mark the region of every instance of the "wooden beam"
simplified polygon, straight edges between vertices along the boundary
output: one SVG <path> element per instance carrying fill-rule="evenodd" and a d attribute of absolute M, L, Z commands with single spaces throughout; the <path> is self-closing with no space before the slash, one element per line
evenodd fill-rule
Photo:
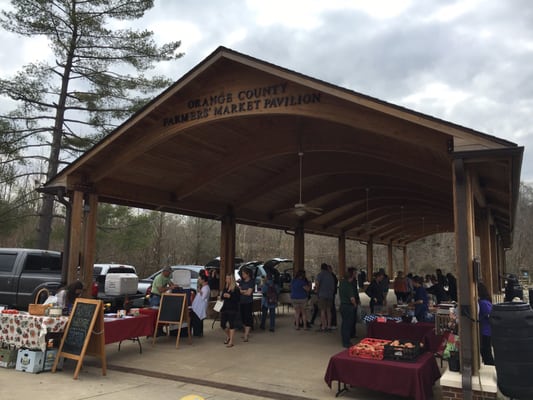
<path fill-rule="evenodd" d="M 492 257 L 490 233 L 490 212 L 486 208 L 479 211 L 480 219 L 478 224 L 479 230 L 481 265 L 482 280 L 489 292 L 492 293 L 493 285 L 492 281 L 493 277 L 492 272 Z"/>
<path fill-rule="evenodd" d="M 345 274 L 346 270 L 346 237 L 344 233 L 342 233 L 338 238 L 338 270 L 339 278 L 343 278 Z"/>
<path fill-rule="evenodd" d="M 83 274 L 84 294 L 86 298 L 91 296 L 91 288 L 93 280 L 93 275 L 96 247 L 97 214 L 98 208 L 98 197 L 94 194 L 88 194 L 85 204 L 87 208 L 86 212 L 84 212 L 84 238 L 81 267 Z"/>
<path fill-rule="evenodd" d="M 367 265 L 367 275 L 370 283 L 373 278 L 374 271 L 373 254 L 373 241 L 371 237 L 370 239 L 366 245 Z"/>
<path fill-rule="evenodd" d="M 68 262 L 67 285 L 78 279 L 78 268 L 80 265 L 80 253 L 82 237 L 83 206 L 83 193 L 79 191 L 74 191 L 71 197 L 72 207 L 71 221 L 69 229 L 70 229 L 70 248 L 68 254 L 69 259 Z"/>
<path fill-rule="evenodd" d="M 222 290 L 224 286 L 226 273 L 234 274 L 235 254 L 236 226 L 233 210 L 229 207 L 226 214 L 223 217 L 221 221 L 221 243 L 220 258 L 220 290 Z"/>
<path fill-rule="evenodd" d="M 454 199 L 454 208 L 456 260 L 458 275 L 459 325 L 459 334 L 461 338 L 461 346 L 460 350 L 462 375 L 462 384 L 464 399 L 472 400 L 472 377 L 475 373 L 473 362 L 473 330 L 472 317 L 477 308 L 472 308 L 471 296 L 474 291 L 472 264 L 474 253 L 474 247 L 473 243 L 474 229 L 473 223 L 474 215 L 471 185 L 462 159 L 454 159 L 453 166 L 454 185 L 453 189 Z"/>
<path fill-rule="evenodd" d="M 297 226 L 294 233 L 293 253 L 294 257 L 293 262 L 293 272 L 295 277 L 297 271 L 305 269 L 305 244 L 304 229 L 304 225 L 302 221 L 300 221 Z"/>

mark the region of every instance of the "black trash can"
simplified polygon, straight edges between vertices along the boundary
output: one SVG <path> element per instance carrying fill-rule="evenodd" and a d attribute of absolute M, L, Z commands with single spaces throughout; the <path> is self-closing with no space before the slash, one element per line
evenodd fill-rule
<path fill-rule="evenodd" d="M 493 305 L 492 312 L 490 318 L 491 330 L 498 386 L 501 392 L 506 396 L 519 399 L 533 399 L 533 311 L 529 304 L 522 302 L 506 302 Z"/>
<path fill-rule="evenodd" d="M 531 289 L 528 289 L 529 297 L 529 302 L 532 309 L 533 307 L 533 288 L 529 288 Z"/>

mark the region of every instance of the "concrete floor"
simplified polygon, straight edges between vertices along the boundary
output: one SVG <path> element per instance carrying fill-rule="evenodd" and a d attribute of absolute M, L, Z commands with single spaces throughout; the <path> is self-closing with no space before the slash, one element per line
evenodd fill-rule
<path fill-rule="evenodd" d="M 160 337 L 153 347 L 150 339 L 142 338 L 143 354 L 139 353 L 138 344 L 130 341 L 122 343 L 120 352 L 117 344 L 106 345 L 107 375 L 103 376 L 98 359 L 86 357 L 78 380 L 73 380 L 75 361 L 67 360 L 62 371 L 32 374 L 9 369 L 0 369 L 1 400 L 21 399 L 58 400 L 71 400 L 94 399 L 102 400 L 121 399 L 180 399 L 189 395 L 196 395 L 206 399 L 229 400 L 252 399 L 335 399 L 336 386 L 331 390 L 323 380 L 328 362 L 331 356 L 342 350 L 340 332 L 322 333 L 314 329 L 307 331 L 294 329 L 292 311 L 280 309 L 275 332 L 256 330 L 252 332 L 249 342 L 243 343 L 238 332 L 234 348 L 226 348 L 223 342 L 224 336 L 217 322 L 212 329 L 212 320 L 204 320 L 204 338 L 194 338 L 190 346 L 185 338 L 181 338 L 179 348 L 175 349 L 175 337 Z M 361 389 L 352 389 L 341 397 L 365 400 L 390 399 L 395 400 L 404 398 Z M 440 386 L 438 382 L 434 387 L 434 399 L 440 399 Z M 365 330 L 362 324 L 358 329 L 358 337 L 365 337 Z"/>

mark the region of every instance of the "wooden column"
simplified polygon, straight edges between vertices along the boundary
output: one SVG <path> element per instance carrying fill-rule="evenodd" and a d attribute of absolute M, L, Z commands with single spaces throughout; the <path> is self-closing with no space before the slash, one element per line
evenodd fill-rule
<path fill-rule="evenodd" d="M 459 326 L 459 334 L 461 342 L 460 354 L 461 358 L 462 386 L 465 399 L 472 400 L 472 376 L 477 373 L 474 361 L 473 334 L 474 330 L 472 319 L 475 315 L 477 307 L 473 307 L 474 286 L 472 265 L 474 254 L 474 206 L 472 192 L 471 181 L 462 159 L 456 159 L 453 163 L 453 184 L 456 260 L 458 278 Z"/>
<path fill-rule="evenodd" d="M 499 271 L 498 254 L 497 247 L 496 232 L 495 227 L 491 224 L 489 233 L 490 237 L 491 264 L 492 282 L 491 293 L 501 293 L 501 288 L 499 284 L 500 281 L 499 276 Z"/>
<path fill-rule="evenodd" d="M 78 279 L 78 268 L 80 265 L 80 254 L 82 239 L 83 206 L 83 193 L 80 191 L 74 191 L 71 197 L 71 202 L 72 206 L 71 211 L 71 219 L 69 228 L 70 232 L 70 237 L 68 255 L 68 268 L 66 280 L 66 284 L 69 284 Z"/>
<path fill-rule="evenodd" d="M 339 279 L 340 279 L 345 276 L 344 275 L 346 271 L 346 237 L 344 232 L 339 236 L 338 241 L 338 271 Z"/>
<path fill-rule="evenodd" d="M 492 293 L 492 268 L 491 251 L 490 228 L 490 215 L 488 209 L 484 209 L 479 212 L 480 218 L 479 224 L 480 254 L 481 270 L 482 280 L 490 293 Z"/>
<path fill-rule="evenodd" d="M 403 249 L 403 267 L 405 277 L 409 272 L 408 269 L 408 261 L 407 246 L 404 246 Z"/>
<path fill-rule="evenodd" d="M 390 280 L 393 281 L 395 274 L 394 276 L 393 269 L 393 246 L 392 241 L 388 243 L 387 248 L 387 272 Z"/>
<path fill-rule="evenodd" d="M 220 266 L 220 290 L 224 288 L 225 277 L 227 273 L 233 273 L 235 258 L 235 250 L 236 224 L 233 210 L 230 206 L 226 215 L 223 216 L 221 222 L 221 233 Z"/>
<path fill-rule="evenodd" d="M 503 245 L 503 241 L 502 241 L 500 236 L 498 234 L 497 239 L 498 256 L 499 268 L 498 268 L 500 275 L 499 274 L 500 283 L 500 287 L 504 288 L 503 287 L 505 282 L 503 276 L 507 273 L 506 266 L 506 262 L 505 251 Z"/>
<path fill-rule="evenodd" d="M 295 230 L 293 248 L 293 276 L 296 276 L 296 272 L 300 270 L 305 270 L 305 239 L 303 222 L 300 222 Z"/>
<path fill-rule="evenodd" d="M 91 297 L 91 292 L 96 246 L 96 230 L 97 222 L 98 198 L 96 194 L 90 194 L 86 196 L 84 207 L 84 236 L 83 249 L 81 259 L 82 280 L 84 287 L 84 297 Z"/>
<path fill-rule="evenodd" d="M 370 283 L 372 280 L 374 271 L 373 258 L 373 242 L 372 238 L 370 238 L 366 246 L 367 262 L 367 279 Z"/>

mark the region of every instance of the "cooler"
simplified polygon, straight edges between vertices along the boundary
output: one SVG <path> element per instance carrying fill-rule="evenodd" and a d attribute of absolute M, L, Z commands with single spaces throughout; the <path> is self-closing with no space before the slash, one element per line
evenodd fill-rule
<path fill-rule="evenodd" d="M 111 273 L 106 276 L 105 285 L 105 295 L 129 295 L 137 293 L 138 280 L 138 276 L 132 273 L 116 273 L 118 274 Z"/>

